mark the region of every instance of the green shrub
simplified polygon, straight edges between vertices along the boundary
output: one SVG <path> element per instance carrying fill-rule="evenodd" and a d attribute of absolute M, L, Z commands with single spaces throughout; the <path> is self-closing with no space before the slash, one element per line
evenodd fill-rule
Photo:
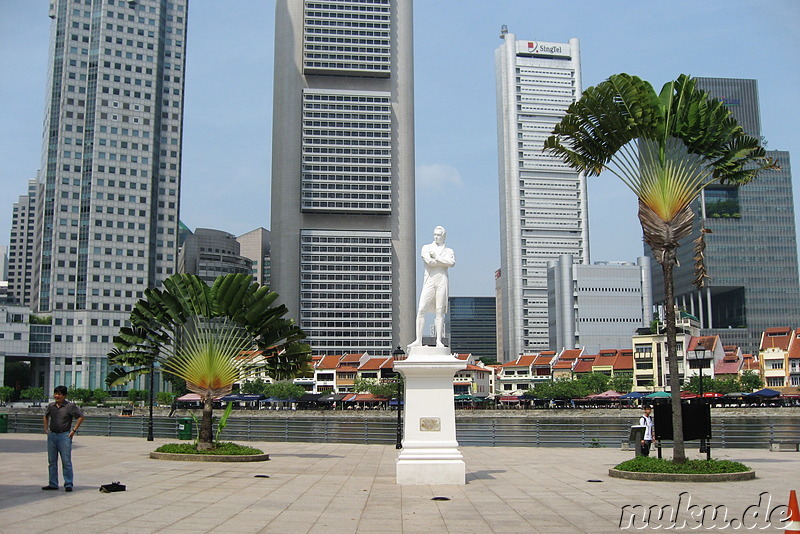
<path fill-rule="evenodd" d="M 14 388 L 9 386 L 2 386 L 0 389 L 0 402 L 6 402 L 10 400 L 14 393 Z"/>
<path fill-rule="evenodd" d="M 240 445 L 230 442 L 220 442 L 213 449 L 205 450 L 197 450 L 195 445 L 187 443 L 172 443 L 163 445 L 157 448 L 155 452 L 179 454 L 199 454 L 222 455 L 250 455 L 263 454 L 262 450 L 250 447 Z"/>
<path fill-rule="evenodd" d="M 92 398 L 98 403 L 102 403 L 111 396 L 110 394 L 102 388 L 96 388 L 92 393 Z"/>
<path fill-rule="evenodd" d="M 52 324 L 52 316 L 42 316 L 31 314 L 29 317 L 29 323 L 32 324 L 43 325 L 48 324 Z"/>
<path fill-rule="evenodd" d="M 92 392 L 90 389 L 82 388 L 75 388 L 70 390 L 69 391 L 69 397 L 74 401 L 79 401 L 84 404 L 89 402 L 92 397 Z"/>
<path fill-rule="evenodd" d="M 40 387 L 31 387 L 23 389 L 20 393 L 20 399 L 29 399 L 33 401 L 37 401 L 46 400 L 47 398 L 44 392 L 44 389 Z"/>
<path fill-rule="evenodd" d="M 156 400 L 157 404 L 162 405 L 171 405 L 174 401 L 177 396 L 175 393 L 169 392 L 162 392 L 164 391 L 156 393 Z"/>
<path fill-rule="evenodd" d="M 709 474 L 747 472 L 750 468 L 741 463 L 727 460 L 688 460 L 682 464 L 673 462 L 672 460 L 641 456 L 622 463 L 616 466 L 615 469 L 623 471 L 651 473 Z"/>
<path fill-rule="evenodd" d="M 220 446 L 222 443 L 220 440 L 220 436 L 222 432 L 227 425 L 228 418 L 229 418 L 232 411 L 233 405 L 231 401 L 226 407 L 222 417 L 218 423 L 216 432 L 214 436 L 214 443 L 216 447 Z"/>
<path fill-rule="evenodd" d="M 131 389 L 127 391 L 128 395 L 128 398 L 131 403 L 134 403 L 138 401 L 146 401 L 149 395 L 147 390 L 141 390 Z"/>

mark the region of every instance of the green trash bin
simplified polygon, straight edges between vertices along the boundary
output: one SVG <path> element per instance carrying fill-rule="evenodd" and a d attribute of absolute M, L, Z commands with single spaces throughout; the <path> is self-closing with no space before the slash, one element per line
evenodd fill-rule
<path fill-rule="evenodd" d="M 0 433 L 7 433 L 8 431 L 8 414 L 4 413 L 0 414 Z"/>
<path fill-rule="evenodd" d="M 191 440 L 192 438 L 193 422 L 192 418 L 186 417 L 177 419 L 177 435 L 178 439 L 185 440 Z"/>

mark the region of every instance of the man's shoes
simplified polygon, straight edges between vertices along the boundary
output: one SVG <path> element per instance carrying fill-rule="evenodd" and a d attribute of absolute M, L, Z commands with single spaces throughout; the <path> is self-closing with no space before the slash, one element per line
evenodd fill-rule
<path fill-rule="evenodd" d="M 73 491 L 73 487 L 71 486 L 66 486 L 65 489 L 66 492 L 71 492 Z"/>
<path fill-rule="evenodd" d="M 57 490 L 60 488 L 48 485 L 41 488 L 43 490 Z"/>

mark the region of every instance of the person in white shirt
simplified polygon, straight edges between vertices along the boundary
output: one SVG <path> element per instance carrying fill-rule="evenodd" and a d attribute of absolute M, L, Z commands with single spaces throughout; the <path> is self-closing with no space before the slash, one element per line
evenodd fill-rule
<path fill-rule="evenodd" d="M 644 437 L 641 442 L 641 451 L 643 456 L 649 456 L 650 448 L 651 444 L 655 441 L 653 433 L 653 424 L 654 426 L 653 418 L 651 414 L 652 408 L 650 405 L 644 405 L 644 413 L 640 418 L 639 425 L 645 427 Z"/>

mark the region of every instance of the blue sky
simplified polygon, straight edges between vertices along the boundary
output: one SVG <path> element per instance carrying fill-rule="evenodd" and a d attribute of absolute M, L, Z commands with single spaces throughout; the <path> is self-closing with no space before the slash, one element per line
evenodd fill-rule
<path fill-rule="evenodd" d="M 618 72 L 631 72 L 658 87 L 682 73 L 698 76 L 753 78 L 759 81 L 763 133 L 770 149 L 789 150 L 796 161 L 800 154 L 800 98 L 800 2 L 793 0 L 602 0 L 416 0 L 415 5 L 415 73 L 418 247 L 431 240 L 433 228 L 440 223 L 448 229 L 448 245 L 455 249 L 458 264 L 451 272 L 451 294 L 457 296 L 494 295 L 494 272 L 499 266 L 499 233 L 494 58 L 502 23 L 520 39 L 565 42 L 572 37 L 580 38 L 584 89 Z M 190 228 L 209 227 L 240 234 L 260 226 L 269 228 L 274 0 L 191 0 L 188 24 L 181 218 Z M 0 244 L 8 244 L 12 205 L 39 169 L 49 33 L 46 0 L 0 0 L 0 225 Z M 633 260 L 642 253 L 641 230 L 635 216 L 636 198 L 610 175 L 589 179 L 591 260 Z M 795 187 L 795 207 L 800 199 Z"/>

